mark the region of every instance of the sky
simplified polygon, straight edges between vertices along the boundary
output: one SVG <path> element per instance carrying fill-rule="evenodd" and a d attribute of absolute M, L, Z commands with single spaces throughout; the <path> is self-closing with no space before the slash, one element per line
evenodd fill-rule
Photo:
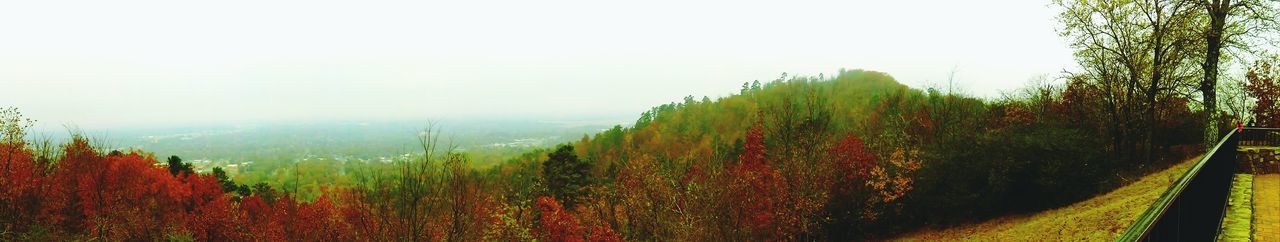
<path fill-rule="evenodd" d="M 784 72 L 794 75 L 832 74 L 843 68 L 882 71 L 915 88 L 944 83 L 953 72 L 957 83 L 968 93 L 989 98 L 1022 86 L 1037 76 L 1055 77 L 1074 62 L 1064 39 L 1056 34 L 1055 9 L 1046 1 L 571 1 L 236 1 L 6 1 L 0 4 L 0 106 L 14 106 L 43 125 L 73 125 L 92 128 L 156 125 L 305 120 L 364 120 L 456 117 L 512 117 L 538 119 L 625 118 L 630 120 L 651 107 L 680 100 L 685 96 L 724 96 L 736 92 L 743 82 L 773 80 Z"/>

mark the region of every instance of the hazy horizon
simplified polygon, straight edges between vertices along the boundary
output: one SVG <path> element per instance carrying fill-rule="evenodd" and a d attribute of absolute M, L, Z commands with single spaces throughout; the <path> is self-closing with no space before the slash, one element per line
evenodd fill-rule
<path fill-rule="evenodd" d="M 686 96 L 713 98 L 735 93 L 743 82 L 775 80 L 783 72 L 793 75 L 832 75 L 841 68 L 886 72 L 907 85 L 919 88 L 945 81 L 954 70 L 959 85 L 973 95 L 988 97 L 1020 87 L 1036 76 L 1053 76 L 1072 63 L 1070 50 L 1055 32 L 1054 9 L 1039 1 L 954 2 L 950 1 L 871 3 L 806 1 L 782 3 L 702 2 L 663 1 L 639 3 L 605 3 L 589 1 L 507 2 L 385 2 L 369 3 L 236 1 L 209 3 L 150 1 L 65 3 L 40 1 L 0 4 L 0 80 L 0 106 L 15 106 L 45 127 L 69 124 L 91 129 L 152 125 L 176 125 L 309 120 L 390 120 L 454 118 L 579 119 L 584 117 L 633 118 L 651 107 L 680 100 Z"/>

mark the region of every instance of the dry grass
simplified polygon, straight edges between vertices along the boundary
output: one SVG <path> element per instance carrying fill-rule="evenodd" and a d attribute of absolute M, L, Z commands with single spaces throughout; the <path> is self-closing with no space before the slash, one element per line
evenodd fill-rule
<path fill-rule="evenodd" d="M 1196 157 L 1161 171 L 1146 176 L 1130 184 L 1096 197 L 1064 207 L 1040 212 L 1033 214 L 1001 217 L 976 224 L 972 224 L 943 229 L 926 229 L 905 234 L 893 240 L 906 241 L 1036 241 L 1057 240 L 1112 241 L 1121 234 L 1173 183 L 1200 158 Z"/>

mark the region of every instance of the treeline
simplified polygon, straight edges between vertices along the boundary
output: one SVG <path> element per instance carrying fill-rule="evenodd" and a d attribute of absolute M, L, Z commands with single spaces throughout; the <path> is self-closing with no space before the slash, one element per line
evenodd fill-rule
<path fill-rule="evenodd" d="M 277 189 L 260 182 L 252 186 L 232 182 L 220 168 L 206 175 L 194 173 L 190 164 L 173 155 L 161 163 L 144 151 L 105 151 L 83 136 L 74 135 L 68 143 L 55 145 L 47 140 L 28 141 L 25 131 L 33 122 L 11 108 L 0 109 L 0 130 L 4 130 L 0 150 L 0 240 L 43 241 L 86 240 L 133 241 L 157 240 L 196 241 L 339 241 L 370 240 L 527 241 L 532 240 L 571 241 L 587 239 L 594 241 L 618 241 L 622 238 L 608 226 L 581 222 L 550 194 L 537 194 L 541 198 L 525 200 L 530 210 L 517 210 L 507 205 L 494 178 L 471 169 L 467 155 L 436 147 L 438 134 L 427 130 L 421 138 L 424 154 L 410 161 L 387 164 L 376 163 L 351 169 L 349 174 L 340 175 L 358 181 L 358 185 L 324 188 L 324 193 L 313 200 L 301 200 L 296 197 L 297 188 L 282 187 Z M 577 163 L 571 152 L 560 152 L 544 164 Z"/>
<path fill-rule="evenodd" d="M 46 142 L 34 145 L 13 138 L 0 144 L 0 160 L 3 164 L 0 180 L 0 240 L 41 241 L 86 240 L 196 240 L 203 241 L 286 240 L 353 240 L 358 234 L 344 232 L 343 208 L 323 198 L 313 203 L 300 203 L 288 194 L 278 194 L 270 187 L 258 187 L 252 195 L 244 196 L 236 195 L 241 188 L 233 185 L 223 176 L 191 173 L 190 168 L 160 166 L 151 154 L 139 151 L 102 153 L 85 138 L 77 136 L 57 150 Z"/>

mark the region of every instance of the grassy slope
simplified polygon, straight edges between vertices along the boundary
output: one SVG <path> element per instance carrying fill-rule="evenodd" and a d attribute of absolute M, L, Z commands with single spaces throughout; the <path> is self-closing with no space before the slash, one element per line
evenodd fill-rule
<path fill-rule="evenodd" d="M 1045 239 L 1062 240 L 1107 241 L 1113 240 L 1126 230 L 1131 223 L 1138 217 L 1180 176 L 1200 157 L 1196 157 L 1167 169 L 1146 176 L 1133 183 L 1099 196 L 1064 207 L 1026 215 L 1019 215 L 1002 217 L 976 224 L 972 224 L 943 229 L 928 229 L 907 233 L 893 240 L 915 241 L 1040 241 Z"/>

